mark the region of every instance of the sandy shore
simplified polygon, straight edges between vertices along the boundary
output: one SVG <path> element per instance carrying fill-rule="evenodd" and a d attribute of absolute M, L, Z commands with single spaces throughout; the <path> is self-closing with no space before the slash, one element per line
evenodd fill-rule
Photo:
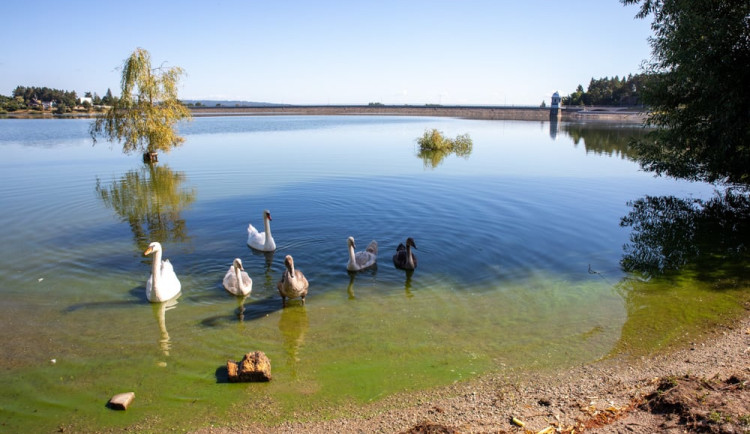
<path fill-rule="evenodd" d="M 397 432 L 526 433 L 564 433 L 579 432 L 620 433 L 697 432 L 695 417 L 684 418 L 665 410 L 649 411 L 649 394 L 663 396 L 664 392 L 653 393 L 665 382 L 692 378 L 695 386 L 705 391 L 702 400 L 694 401 L 693 406 L 715 406 L 707 409 L 694 408 L 695 412 L 715 421 L 707 432 L 750 432 L 750 328 L 750 304 L 742 319 L 733 324 L 709 332 L 684 347 L 636 360 L 624 356 L 605 360 L 559 372 L 536 374 L 517 372 L 483 378 L 415 396 L 392 397 L 368 407 L 352 409 L 347 418 L 305 423 L 290 422 L 271 427 L 238 421 L 233 428 L 209 428 L 198 431 L 204 433 L 259 432 L 293 433 L 374 432 L 393 433 Z M 710 386 L 709 379 L 717 383 L 733 376 L 742 379 L 738 384 Z M 718 401 L 707 398 L 709 392 L 719 394 Z M 682 392 L 692 396 L 695 392 Z"/>

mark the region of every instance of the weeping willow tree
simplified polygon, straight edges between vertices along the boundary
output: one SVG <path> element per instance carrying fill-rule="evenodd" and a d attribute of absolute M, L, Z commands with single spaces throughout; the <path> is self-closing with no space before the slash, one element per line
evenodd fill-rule
<path fill-rule="evenodd" d="M 97 137 L 101 135 L 111 142 L 117 141 L 122 143 L 124 153 L 128 154 L 139 151 L 144 153 L 144 161 L 155 161 L 158 150 L 166 152 L 183 143 L 185 139 L 178 135 L 174 128 L 177 121 L 184 119 L 191 119 L 190 111 L 178 100 L 177 89 L 179 80 L 184 71 L 181 67 L 163 68 L 152 68 L 150 54 L 142 48 L 137 48 L 124 62 L 122 70 L 121 89 L 121 97 L 115 100 L 105 115 L 96 119 L 91 125 L 90 134 L 95 144 Z"/>

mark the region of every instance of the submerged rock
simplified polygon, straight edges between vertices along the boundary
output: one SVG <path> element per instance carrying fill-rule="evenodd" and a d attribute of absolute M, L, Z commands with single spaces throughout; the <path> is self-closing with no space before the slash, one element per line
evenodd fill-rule
<path fill-rule="evenodd" d="M 229 360 L 227 362 L 228 382 L 266 382 L 271 380 L 271 366 L 270 361 L 262 351 L 254 351 L 246 354 L 239 363 Z"/>
<path fill-rule="evenodd" d="M 125 393 L 121 393 L 114 396 L 110 399 L 108 403 L 108 407 L 113 409 L 120 410 L 126 410 L 133 401 L 135 397 L 134 392 L 129 392 Z"/>

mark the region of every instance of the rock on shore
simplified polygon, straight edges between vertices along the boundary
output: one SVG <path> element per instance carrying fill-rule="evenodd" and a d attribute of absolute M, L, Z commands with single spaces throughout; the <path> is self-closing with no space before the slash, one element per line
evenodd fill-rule
<path fill-rule="evenodd" d="M 227 363 L 228 378 L 229 382 L 266 382 L 271 380 L 271 363 L 267 356 L 261 351 L 246 353 L 240 363 L 228 360 Z"/>

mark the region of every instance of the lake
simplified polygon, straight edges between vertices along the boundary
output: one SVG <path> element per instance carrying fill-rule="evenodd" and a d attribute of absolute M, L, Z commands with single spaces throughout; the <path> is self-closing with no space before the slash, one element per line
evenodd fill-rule
<path fill-rule="evenodd" d="M 183 430 L 230 424 L 243 410 L 247 419 L 274 424 L 284 420 L 341 416 L 347 407 L 508 370 L 557 369 L 623 354 L 638 356 L 659 350 L 739 314 L 747 297 L 745 268 L 714 261 L 710 279 L 698 263 L 701 255 L 673 254 L 667 223 L 638 206 L 648 199 L 708 200 L 716 195 L 716 186 L 655 177 L 642 171 L 627 149 L 628 139 L 644 134 L 639 126 L 384 116 L 234 116 L 198 118 L 179 127 L 186 143 L 149 166 L 105 141 L 93 146 L 87 131 L 91 120 L 0 120 L 0 337 L 4 346 L 0 364 L 0 422 L 3 431 L 51 431 L 63 427 L 77 431 L 115 429 Z M 161 242 L 181 281 L 183 294 L 173 302 L 149 304 L 144 295 L 152 259 L 142 254 L 151 241 Z M 271 359 L 274 380 L 264 384 L 227 384 L 225 364 L 258 349 Z M 292 300 L 284 310 L 276 287 L 288 253 L 311 282 L 306 304 Z M 416 139 L 433 127 L 450 137 L 468 133 L 473 148 L 466 154 L 420 154 Z M 355 274 L 346 272 L 348 237 L 353 235 L 360 251 L 373 239 L 379 244 L 378 267 Z M 246 245 L 248 223 L 262 228 L 262 210 L 269 209 L 278 250 L 270 255 L 254 251 Z M 222 289 L 222 277 L 237 256 L 254 282 L 251 297 L 239 300 Z M 413 273 L 394 268 L 391 257 L 407 237 L 414 237 L 419 265 Z M 134 390 L 137 399 L 127 412 L 117 412 L 104 407 L 111 395 Z M 677 256 L 680 267 L 666 267 Z M 246 412 L 247 404 L 265 411 Z"/>

